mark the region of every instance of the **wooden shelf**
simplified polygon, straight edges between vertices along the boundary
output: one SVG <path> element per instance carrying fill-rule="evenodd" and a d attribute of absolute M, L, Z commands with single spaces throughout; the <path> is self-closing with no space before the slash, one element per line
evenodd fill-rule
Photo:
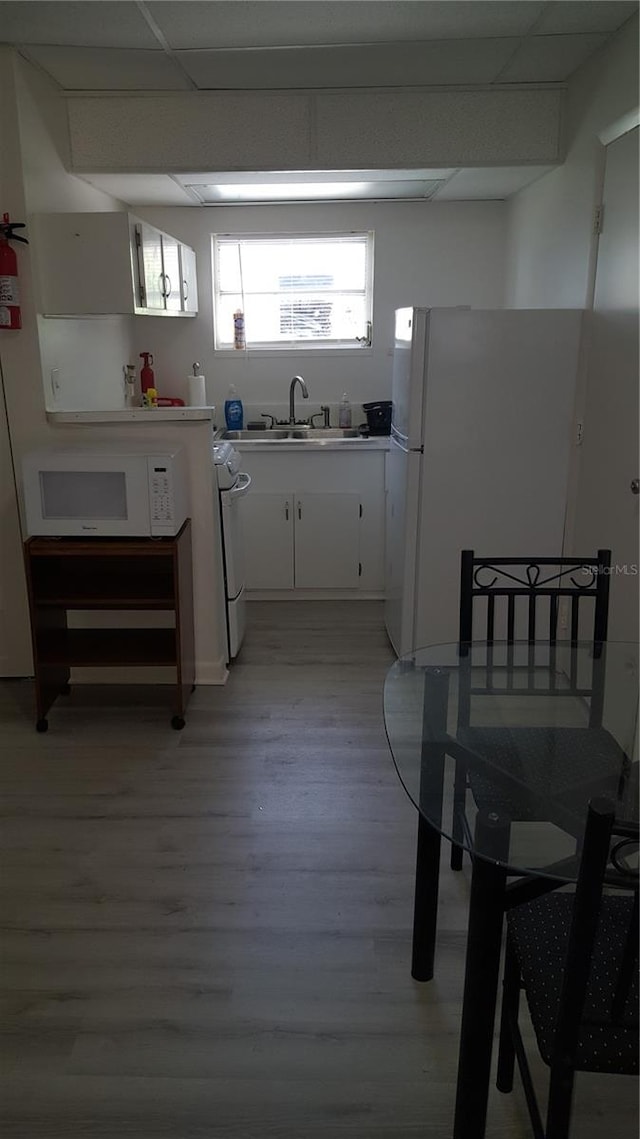
<path fill-rule="evenodd" d="M 38 730 L 47 730 L 46 714 L 56 697 L 68 688 L 71 667 L 148 666 L 170 666 L 176 669 L 176 684 L 170 687 L 173 700 L 173 727 L 184 727 L 184 713 L 195 680 L 190 520 L 186 521 L 176 538 L 146 539 L 60 539 L 30 538 L 25 544 L 25 559 L 30 608 L 35 675 Z M 66 612 L 74 610 L 105 610 L 173 611 L 174 628 L 68 628 Z"/>
<path fill-rule="evenodd" d="M 174 629 L 150 629 L 144 628 L 122 629 L 100 629 L 63 629 L 44 632 L 38 635 L 38 651 L 39 659 L 43 665 L 68 666 L 157 666 L 176 665 L 176 637 Z"/>

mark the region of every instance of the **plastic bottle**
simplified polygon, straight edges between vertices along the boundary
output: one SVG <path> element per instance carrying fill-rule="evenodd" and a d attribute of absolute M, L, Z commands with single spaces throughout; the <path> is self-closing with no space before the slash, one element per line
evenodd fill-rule
<path fill-rule="evenodd" d="M 352 415 L 351 404 L 345 391 L 339 405 L 338 424 L 340 428 L 350 428 L 352 424 Z"/>
<path fill-rule="evenodd" d="M 141 371 L 141 392 L 143 397 L 149 388 L 155 388 L 155 378 L 153 368 L 149 365 L 153 364 L 153 355 L 148 352 L 143 352 L 139 354 L 144 361 Z"/>
<path fill-rule="evenodd" d="M 135 408 L 137 404 L 136 397 L 136 371 L 135 364 L 128 364 L 123 367 L 124 376 L 125 404 L 125 408 Z"/>
<path fill-rule="evenodd" d="M 227 400 L 225 402 L 224 409 L 226 426 L 228 430 L 242 430 L 243 426 L 243 407 L 242 402 L 238 396 L 235 386 L 231 385 L 229 389 Z"/>
<path fill-rule="evenodd" d="M 246 345 L 244 313 L 239 309 L 234 312 L 233 320 L 234 326 L 234 349 L 245 349 Z"/>

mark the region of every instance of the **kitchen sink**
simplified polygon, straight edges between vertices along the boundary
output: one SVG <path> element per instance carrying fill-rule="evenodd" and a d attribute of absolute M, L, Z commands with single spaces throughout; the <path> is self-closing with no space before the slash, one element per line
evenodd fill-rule
<path fill-rule="evenodd" d="M 276 444 L 281 443 L 306 442 L 312 444 L 317 444 L 327 440 L 332 442 L 346 440 L 366 442 L 368 437 L 361 435 L 356 428 L 336 428 L 312 427 L 304 425 L 298 425 L 283 429 L 279 427 L 262 430 L 224 430 L 220 438 L 230 441 Z"/>

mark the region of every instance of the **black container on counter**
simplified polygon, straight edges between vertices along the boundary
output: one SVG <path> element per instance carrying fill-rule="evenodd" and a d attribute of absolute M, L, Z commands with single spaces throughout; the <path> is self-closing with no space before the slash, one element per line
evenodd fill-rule
<path fill-rule="evenodd" d="M 365 403 L 362 405 L 367 417 L 367 421 L 370 435 L 389 435 L 391 426 L 392 401 L 386 400 Z"/>

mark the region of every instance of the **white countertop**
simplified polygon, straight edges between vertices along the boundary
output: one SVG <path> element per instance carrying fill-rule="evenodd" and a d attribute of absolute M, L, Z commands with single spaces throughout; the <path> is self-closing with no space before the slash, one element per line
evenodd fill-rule
<path fill-rule="evenodd" d="M 171 421 L 177 422 L 188 421 L 213 421 L 215 407 L 185 407 L 142 408 L 81 411 L 46 411 L 47 420 L 52 423 L 77 424 L 99 424 L 108 423 L 121 424 L 129 422 L 141 423 L 145 422 L 152 423 Z"/>
<path fill-rule="evenodd" d="M 252 453 L 258 452 L 282 455 L 291 452 L 299 453 L 304 452 L 312 453 L 324 450 L 341 451 L 359 451 L 363 453 L 369 453 L 375 451 L 387 451 L 389 447 L 389 436 L 384 436 L 338 439 L 293 439 L 270 442 L 259 440 L 232 440 L 232 446 L 240 452 L 246 451 Z M 222 437 L 214 439 L 222 442 Z M 255 433 L 260 436 L 260 431 Z"/>

